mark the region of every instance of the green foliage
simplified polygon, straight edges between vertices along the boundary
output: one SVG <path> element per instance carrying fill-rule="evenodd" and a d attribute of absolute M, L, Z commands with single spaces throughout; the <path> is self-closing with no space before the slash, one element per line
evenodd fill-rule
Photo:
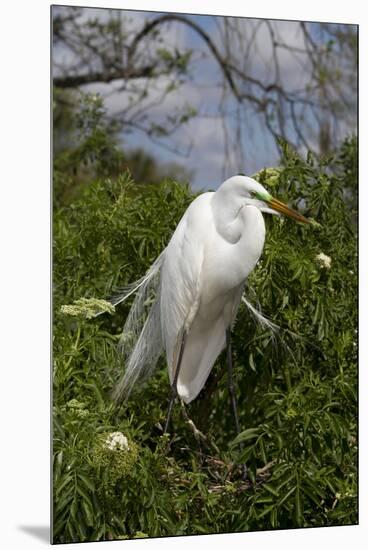
<path fill-rule="evenodd" d="M 256 175 L 275 195 L 317 222 L 309 226 L 267 215 L 267 238 L 263 256 L 249 280 L 248 295 L 253 302 L 259 301 L 264 313 L 282 328 L 275 334 L 256 326 L 246 307 L 241 307 L 233 334 L 233 350 L 240 423 L 244 430 L 236 439 L 226 382 L 225 358 L 221 355 L 201 395 L 186 408 L 194 426 L 176 405 L 173 418 L 174 435 L 162 436 L 170 388 L 163 358 L 153 379 L 133 393 L 127 404 L 119 407 L 109 397 L 122 366 L 115 348 L 131 302 L 116 307 L 115 313 L 90 319 L 83 308 L 142 275 L 164 248 L 182 214 L 194 198 L 188 187 L 167 180 L 153 186 L 136 186 L 126 172 L 117 178 L 100 178 L 86 186 L 78 199 L 54 211 L 54 542 L 65 542 L 186 534 L 215 533 L 276 528 L 342 525 L 357 523 L 357 372 L 357 256 L 354 208 L 356 201 L 356 141 L 352 139 L 333 157 L 318 161 L 310 154 L 305 162 L 286 145 L 279 169 Z M 107 449 L 107 437 L 119 431 L 127 438 L 129 448 Z M 242 480 L 240 464 L 247 462 L 251 482 Z"/>
<path fill-rule="evenodd" d="M 107 178 L 115 180 L 122 172 L 130 171 L 136 183 L 153 184 L 174 176 L 178 180 L 185 182 L 190 181 L 190 172 L 184 167 L 175 163 L 159 164 L 154 157 L 140 149 L 124 150 L 119 140 L 118 127 L 108 117 L 101 96 L 97 94 L 77 92 L 67 92 L 54 88 L 53 139 L 54 164 L 53 181 L 53 197 L 55 206 L 59 208 L 77 200 L 85 188 L 94 180 Z M 187 103 L 182 109 L 175 109 L 166 117 L 165 124 L 150 123 L 150 136 L 167 135 L 172 129 L 186 123 L 197 114 L 196 110 Z"/>
<path fill-rule="evenodd" d="M 128 481 L 138 458 L 138 446 L 133 441 L 128 442 L 126 446 L 118 444 L 114 445 L 114 436 L 120 432 L 116 432 L 111 434 L 107 433 L 98 434 L 92 453 L 92 464 L 97 471 L 97 475 L 101 482 L 99 488 L 100 494 L 102 498 L 109 497 L 112 501 L 111 505 L 113 505 L 118 482 Z M 113 443 L 108 445 L 109 440 Z"/>
<path fill-rule="evenodd" d="M 114 125 L 108 121 L 102 99 L 98 94 L 77 92 L 67 94 L 56 89 L 54 93 L 54 176 L 53 180 L 54 201 L 57 206 L 68 203 L 78 195 L 80 188 L 96 177 L 114 177 L 122 171 L 124 163 L 124 156 L 117 144 Z"/>

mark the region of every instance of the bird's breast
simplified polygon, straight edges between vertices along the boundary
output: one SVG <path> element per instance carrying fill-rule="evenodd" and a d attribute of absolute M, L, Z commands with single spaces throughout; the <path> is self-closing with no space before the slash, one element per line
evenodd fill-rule
<path fill-rule="evenodd" d="M 265 226 L 262 214 L 257 207 L 247 206 L 241 209 L 238 227 L 239 235 L 237 242 L 232 243 L 220 236 L 208 242 L 205 250 L 203 269 L 207 276 L 203 279 L 202 300 L 209 302 L 220 295 L 225 294 L 243 284 L 256 265 L 263 250 L 265 238 Z"/>

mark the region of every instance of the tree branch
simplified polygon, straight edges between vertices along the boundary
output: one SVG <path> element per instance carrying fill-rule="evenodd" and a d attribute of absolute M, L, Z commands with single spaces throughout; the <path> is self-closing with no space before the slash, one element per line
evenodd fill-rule
<path fill-rule="evenodd" d="M 165 73 L 155 73 L 155 67 L 151 65 L 134 68 L 123 68 L 110 71 L 99 71 L 76 75 L 70 75 L 55 77 L 53 80 L 55 86 L 61 88 L 74 88 L 83 85 L 98 82 L 108 83 L 115 80 L 126 79 L 131 79 L 148 78 L 154 75 L 157 76 Z"/>
<path fill-rule="evenodd" d="M 183 16 L 174 14 L 167 14 L 147 23 L 134 39 L 129 49 L 128 59 L 131 60 L 141 40 L 159 25 L 169 21 L 175 21 L 186 25 L 193 29 L 205 42 L 222 69 L 226 79 L 235 96 L 240 100 L 241 100 L 239 93 L 225 60 L 221 55 L 208 34 L 198 25 L 191 20 Z"/>

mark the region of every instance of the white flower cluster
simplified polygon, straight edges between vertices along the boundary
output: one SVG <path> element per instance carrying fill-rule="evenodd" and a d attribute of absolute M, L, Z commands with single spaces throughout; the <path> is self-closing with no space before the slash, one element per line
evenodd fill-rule
<path fill-rule="evenodd" d="M 327 255 L 323 253 L 319 253 L 315 258 L 319 265 L 323 268 L 329 269 L 331 268 L 332 258 Z"/>
<path fill-rule="evenodd" d="M 114 432 L 110 433 L 105 442 L 105 446 L 109 449 L 114 451 L 125 450 L 129 450 L 129 446 L 128 441 L 125 435 L 120 432 Z"/>
<path fill-rule="evenodd" d="M 113 314 L 116 308 L 109 302 L 105 300 L 93 298 L 80 298 L 71 305 L 62 305 L 60 309 L 61 313 L 66 315 L 77 316 L 83 317 L 87 319 L 91 319 L 100 313 L 107 312 Z"/>

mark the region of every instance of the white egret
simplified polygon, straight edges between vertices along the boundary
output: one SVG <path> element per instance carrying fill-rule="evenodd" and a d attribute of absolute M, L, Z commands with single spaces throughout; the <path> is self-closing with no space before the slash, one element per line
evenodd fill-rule
<path fill-rule="evenodd" d="M 264 247 L 265 235 L 265 225 L 262 213 L 285 214 L 301 222 L 309 223 L 307 219 L 270 195 L 264 187 L 253 179 L 245 176 L 235 176 L 228 179 L 214 192 L 206 192 L 197 197 L 190 205 L 181 219 L 167 246 L 148 271 L 144 277 L 127 287 L 110 301 L 116 306 L 137 290 L 137 294 L 124 327 L 121 344 L 126 361 L 125 372 L 115 388 L 114 395 L 116 399 L 126 398 L 137 381 L 147 378 L 152 372 L 161 353 L 165 351 L 172 392 L 165 427 L 167 433 L 173 404 L 177 395 L 187 404 L 195 399 L 203 387 L 218 356 L 227 344 L 228 382 L 237 433 L 239 427 L 232 373 L 230 332 L 238 310 L 247 277 L 256 265 Z M 144 315 L 146 301 L 152 298 L 152 292 L 156 296 L 148 314 Z"/>

